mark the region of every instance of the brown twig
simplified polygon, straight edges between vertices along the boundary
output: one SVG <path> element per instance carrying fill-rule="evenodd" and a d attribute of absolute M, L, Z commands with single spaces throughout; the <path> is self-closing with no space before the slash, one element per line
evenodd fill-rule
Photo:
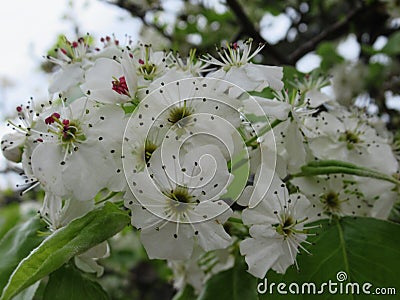
<path fill-rule="evenodd" d="M 140 6 L 135 4 L 130 1 L 123 0 L 120 0 L 116 1 L 105 1 L 110 4 L 115 5 L 126 10 L 130 12 L 130 14 L 134 17 L 138 17 L 142 22 L 145 26 L 149 27 L 154 29 L 166 38 L 171 41 L 172 41 L 172 36 L 168 35 L 164 30 L 164 29 L 157 25 L 158 24 L 148 22 L 145 18 L 145 12 Z"/>
<path fill-rule="evenodd" d="M 336 37 L 335 33 L 343 31 L 350 23 L 353 19 L 363 12 L 365 8 L 363 5 L 359 5 L 348 13 L 345 18 L 334 23 L 329 27 L 321 32 L 313 38 L 308 41 L 304 43 L 294 51 L 291 53 L 288 60 L 289 64 L 293 65 L 302 57 L 306 54 L 316 49 L 320 42 L 329 39 L 329 37 Z"/>
<path fill-rule="evenodd" d="M 263 54 L 272 58 L 270 63 L 279 64 L 284 64 L 288 63 L 287 59 L 284 57 L 271 45 L 261 36 L 259 31 L 258 31 L 237 0 L 226 0 L 227 4 L 234 14 L 240 23 L 241 27 L 241 33 L 253 38 L 255 42 L 262 43 L 265 45 L 263 49 Z"/>

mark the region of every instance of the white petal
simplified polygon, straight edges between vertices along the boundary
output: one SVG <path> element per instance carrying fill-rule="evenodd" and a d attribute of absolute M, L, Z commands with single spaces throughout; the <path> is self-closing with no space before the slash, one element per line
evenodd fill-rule
<path fill-rule="evenodd" d="M 140 239 L 144 246 L 148 255 L 152 259 L 157 258 L 161 259 L 180 260 L 188 259 L 191 255 L 193 250 L 193 244 L 194 242 L 192 238 L 187 236 L 187 233 L 183 232 L 185 231 L 184 225 L 180 225 L 176 239 L 173 234 L 176 234 L 176 223 L 169 222 L 157 230 L 153 228 L 142 229 Z"/>
<path fill-rule="evenodd" d="M 253 275 L 259 278 L 264 278 L 269 269 L 275 264 L 279 257 L 282 250 L 282 239 L 275 238 L 276 232 L 269 228 L 265 226 L 260 226 L 259 230 L 263 230 L 265 238 L 248 238 L 240 243 L 240 250 L 241 254 L 245 256 L 245 259 L 248 266 L 249 267 L 248 272 Z"/>
<path fill-rule="evenodd" d="M 209 251 L 219 249 L 223 249 L 229 246 L 232 241 L 231 237 L 227 234 L 222 225 L 215 220 L 197 224 L 194 225 L 196 229 L 199 233 L 198 234 L 198 240 L 199 244 L 205 251 Z"/>
<path fill-rule="evenodd" d="M 65 166 L 60 165 L 63 160 L 64 156 L 61 152 L 60 147 L 55 144 L 51 143 L 42 143 L 33 150 L 32 156 L 32 170 L 34 175 L 39 181 L 44 189 L 53 193 L 58 196 L 62 196 L 66 195 L 67 191 L 65 187 L 64 178 L 62 177 L 62 173 L 65 169 Z"/>
<path fill-rule="evenodd" d="M 68 90 L 70 88 L 83 82 L 84 78 L 83 79 L 84 71 L 80 64 L 69 64 L 71 65 L 66 65 L 61 69 L 54 74 L 51 82 L 48 89 L 51 94 L 59 92 Z"/>

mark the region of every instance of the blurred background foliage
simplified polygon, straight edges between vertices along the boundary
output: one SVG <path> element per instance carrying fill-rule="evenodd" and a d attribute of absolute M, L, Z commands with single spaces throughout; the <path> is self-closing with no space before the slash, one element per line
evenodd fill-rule
<path fill-rule="evenodd" d="M 154 48 L 171 49 L 185 57 L 193 47 L 197 49 L 196 54 L 200 56 L 206 53 L 216 54 L 216 47 L 239 40 L 252 38 L 255 44 L 260 43 L 265 45 L 262 51 L 254 60 L 260 63 L 285 66 L 289 77 L 296 73 L 296 68 L 308 72 L 316 68 L 320 72 L 332 76 L 332 92 L 342 104 L 362 107 L 382 118 L 385 124 L 392 132 L 400 154 L 400 117 L 398 111 L 400 104 L 400 0 L 310 0 L 306 1 L 294 0 L 271 1 L 267 0 L 214 0 L 167 1 L 147 0 L 99 0 L 127 11 L 142 23 L 140 37 L 131 38 L 152 44 Z M 128 228 L 110 240 L 112 256 L 101 261 L 106 270 L 100 282 L 113 299 L 171 299 L 175 292 L 171 284 L 171 273 L 163 261 L 149 261 L 138 239 L 137 233 Z M 34 189 L 22 196 L 17 188 L 0 192 L 0 238 L 10 229 L 36 212 L 44 193 Z M 20 173 L 18 166 L 8 165 L 1 173 Z M 67 37 L 72 40 L 86 34 L 85 29 L 75 25 L 76 37 Z M 54 72 L 54 66 L 44 62 L 41 67 L 44 72 Z M 40 285 L 35 299 L 44 299 L 44 284 Z M 54 37 L 56 46 L 63 41 L 61 37 Z M 47 54 L 52 55 L 53 48 Z"/>

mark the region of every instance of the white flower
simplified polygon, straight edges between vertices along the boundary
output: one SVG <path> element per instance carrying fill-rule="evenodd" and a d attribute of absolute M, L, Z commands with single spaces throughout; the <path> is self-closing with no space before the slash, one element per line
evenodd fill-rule
<path fill-rule="evenodd" d="M 364 197 L 367 201 L 373 207 L 370 207 L 368 216 L 380 219 L 387 220 L 396 202 L 399 197 L 399 191 L 395 184 L 388 182 L 372 178 L 362 177 L 357 177 L 356 185 L 360 191 L 362 191 Z"/>
<path fill-rule="evenodd" d="M 192 253 L 195 241 L 206 251 L 225 248 L 230 244 L 231 238 L 225 231 L 222 225 L 232 213 L 228 205 L 219 198 L 226 192 L 226 187 L 230 183 L 232 175 L 228 173 L 226 161 L 216 146 L 205 145 L 189 151 L 181 159 L 175 156 L 162 157 L 162 151 L 158 150 L 151 157 L 149 169 L 144 172 L 132 172 L 125 167 L 127 173 L 129 185 L 133 194 L 127 192 L 125 196 L 125 204 L 132 212 L 132 225 L 141 230 L 141 240 L 150 258 L 162 258 L 176 260 L 188 259 Z"/>
<path fill-rule="evenodd" d="M 189 78 L 193 78 L 192 74 L 186 71 L 182 71 L 175 69 L 166 69 L 162 75 L 156 79 L 150 82 L 146 82 L 145 85 L 142 85 L 140 90 L 138 90 L 137 96 L 139 100 L 143 100 L 144 99 L 152 92 L 156 90 L 162 89 L 164 86 L 176 81 L 183 80 Z"/>
<path fill-rule="evenodd" d="M 48 226 L 51 231 L 55 231 L 67 225 L 72 221 L 77 218 L 81 217 L 90 211 L 94 208 L 94 200 L 81 201 L 71 198 L 63 198 L 56 195 L 50 192 L 45 193 L 44 201 L 42 207 L 39 212 L 41 216 L 42 220 L 46 222 Z"/>
<path fill-rule="evenodd" d="M 196 77 L 200 76 L 203 72 L 205 72 L 209 71 L 209 64 L 201 60 L 196 58 L 195 53 L 196 55 L 196 49 L 191 49 L 189 52 L 189 56 L 185 59 L 180 56 L 179 54 L 175 55 L 170 54 L 169 59 L 172 63 L 169 67 L 175 69 L 180 72 L 189 74 L 192 76 Z"/>
<path fill-rule="evenodd" d="M 13 162 L 20 162 L 22 158 L 24 143 L 25 145 L 26 136 L 22 135 L 18 133 L 8 133 L 3 136 L 1 140 L 1 149 L 3 154 L 5 158 Z"/>
<path fill-rule="evenodd" d="M 162 51 L 153 52 L 151 45 L 144 44 L 140 43 L 139 48 L 140 53 L 134 50 L 133 55 L 132 63 L 139 77 L 140 77 L 145 81 L 141 81 L 141 84 L 145 84 L 146 80 L 149 83 L 162 75 L 167 68 L 168 67 L 166 62 L 168 58 L 169 54 Z"/>
<path fill-rule="evenodd" d="M 252 113 L 257 112 L 256 116 L 265 115 L 272 118 L 280 120 L 286 120 L 288 117 L 292 107 L 289 103 L 283 101 L 279 101 L 275 99 L 269 99 L 257 96 L 253 96 L 242 101 L 244 108 L 246 112 Z"/>
<path fill-rule="evenodd" d="M 80 84 L 84 81 L 84 75 L 85 71 L 80 63 L 75 63 L 71 64 L 68 64 L 64 66 L 55 73 L 52 77 L 48 90 L 50 94 L 62 93 L 63 97 L 69 96 L 68 99 L 73 93 L 77 94 L 75 90 L 78 86 Z"/>
<path fill-rule="evenodd" d="M 110 248 L 108 243 L 109 242 L 105 241 L 91 248 L 85 252 L 79 255 L 74 257 L 74 261 L 76 266 L 80 269 L 85 272 L 92 273 L 96 273 L 97 278 L 98 277 L 102 276 L 104 271 L 104 267 L 100 265 L 96 260 L 104 258 L 110 256 Z"/>
<path fill-rule="evenodd" d="M 208 142 L 215 144 L 215 138 L 221 141 L 221 150 L 225 155 L 234 153 L 236 148 L 241 147 L 236 145 L 239 140 L 233 137 L 237 134 L 237 129 L 241 123 L 239 110 L 240 102 L 235 98 L 216 92 L 213 86 L 217 80 L 192 78 L 172 82 L 152 92 L 148 91 L 149 95 L 139 103 L 128 124 L 127 134 L 130 141 L 135 141 L 135 131 L 139 131 L 139 138 L 142 132 L 151 137 L 172 138 L 180 138 L 191 137 L 189 141 L 196 141 L 201 144 Z"/>
<path fill-rule="evenodd" d="M 18 188 L 22 188 L 22 194 L 34 188 L 39 184 L 36 178 L 33 174 L 31 166 L 31 155 L 33 150 L 38 142 L 35 139 L 31 140 L 32 132 L 32 127 L 36 125 L 38 117 L 42 111 L 49 103 L 37 102 L 31 98 L 26 105 L 20 105 L 16 107 L 18 121 L 8 120 L 7 126 L 11 127 L 13 131 L 10 133 L 3 135 L 1 143 L 1 148 L 4 156 L 9 160 L 15 162 L 21 162 L 23 170 L 23 183 L 15 186 Z"/>
<path fill-rule="evenodd" d="M 275 135 L 276 141 L 277 153 L 279 157 L 281 162 L 284 166 L 285 170 L 285 174 L 291 174 L 299 172 L 301 167 L 306 164 L 308 148 L 301 130 L 301 124 L 298 123 L 295 118 L 293 120 L 289 119 L 281 123 L 273 129 Z"/>
<path fill-rule="evenodd" d="M 283 76 L 283 68 L 274 66 L 259 65 L 251 63 L 250 60 L 260 52 L 263 46 L 260 46 L 251 54 L 251 40 L 246 43 L 235 43 L 231 45 L 227 45 L 226 49 L 218 50 L 219 60 L 211 56 L 210 54 L 206 55 L 204 61 L 222 68 L 209 74 L 208 76 L 228 81 L 238 86 L 247 91 L 262 91 L 265 87 L 270 87 L 275 90 L 281 90 L 283 87 L 283 83 L 281 80 Z M 233 89 L 229 91 L 232 96 L 239 96 L 241 90 Z"/>
<path fill-rule="evenodd" d="M 187 283 L 194 287 L 196 294 L 200 294 L 207 280 L 212 276 L 218 273 L 233 267 L 235 259 L 234 255 L 230 251 L 231 247 L 224 249 L 220 249 L 208 252 L 203 251 L 199 246 L 195 246 L 191 257 L 187 260 L 168 260 L 168 266 L 172 269 L 174 277 L 174 287 L 178 290 L 182 290 Z"/>
<path fill-rule="evenodd" d="M 284 273 L 289 266 L 296 263 L 296 256 L 300 248 L 308 252 L 300 243 L 306 242 L 308 228 L 303 224 L 313 221 L 317 216 L 315 210 L 313 210 L 310 202 L 302 194 L 293 194 L 289 195 L 285 185 L 276 177 L 272 183 L 271 188 L 259 204 L 253 208 L 248 208 L 244 210 L 242 215 L 243 223 L 250 226 L 250 237 L 240 243 L 240 248 L 241 254 L 245 256 L 245 260 L 249 267 L 249 272 L 253 275 L 262 279 L 270 268 L 279 273 Z"/>
<path fill-rule="evenodd" d="M 312 204 L 320 209 L 326 216 L 368 216 L 371 210 L 373 202 L 363 194 L 363 190 L 358 186 L 357 182 L 351 176 L 339 175 L 328 175 L 326 176 L 307 177 L 293 178 L 292 183 L 296 185 L 301 193 L 305 194 Z"/>
<path fill-rule="evenodd" d="M 366 64 L 360 62 L 354 63 L 348 63 L 338 64 L 333 67 L 331 71 L 332 73 L 332 84 L 334 91 L 335 97 L 340 104 L 349 107 L 354 104 L 353 99 L 364 90 L 364 86 L 363 80 L 360 80 L 360 78 L 365 78 L 368 74 L 369 71 Z"/>
<path fill-rule="evenodd" d="M 125 126 L 123 110 L 117 106 L 103 105 L 97 106 L 85 98 L 74 101 L 71 105 L 64 108 L 60 107 L 42 114 L 42 120 L 31 130 L 34 134 L 30 137 L 39 143 L 33 150 L 31 160 L 33 173 L 40 182 L 45 190 L 60 196 L 72 196 L 77 199 L 82 200 L 92 199 L 101 189 L 107 188 L 113 191 L 121 191 L 125 185 L 122 169 L 121 154 L 121 149 L 123 130 Z"/>
<path fill-rule="evenodd" d="M 320 159 L 334 159 L 349 162 L 391 174 L 395 173 L 398 168 L 398 163 L 387 141 L 376 133 L 375 129 L 370 126 L 360 118 L 350 113 L 343 111 L 339 111 L 337 116 L 327 112 L 322 112 L 315 118 L 306 118 L 304 124 L 310 131 L 305 132 L 308 136 L 309 146 L 313 154 Z"/>
<path fill-rule="evenodd" d="M 76 94 L 76 87 L 84 81 L 84 73 L 86 68 L 91 65 L 90 58 L 90 50 L 85 38 L 81 37 L 76 41 L 69 42 L 65 37 L 62 37 L 59 42 L 58 48 L 55 49 L 56 57 L 51 56 L 47 56 L 47 58 L 50 62 L 59 66 L 59 68 L 52 77 L 48 89 L 50 94 L 58 93 L 62 93 L 64 97 Z"/>
<path fill-rule="evenodd" d="M 85 83 L 81 85 L 81 90 L 92 99 L 99 102 L 112 104 L 129 102 L 131 99 L 131 93 L 134 97 L 136 90 L 136 85 L 135 87 L 136 80 L 132 79 L 132 81 L 126 79 L 124 71 L 125 70 L 122 64 L 113 59 L 103 58 L 98 58 L 92 68 L 87 71 L 85 77 Z"/>
<path fill-rule="evenodd" d="M 300 78 L 295 78 L 294 82 L 290 83 L 299 91 L 299 97 L 297 101 L 297 105 L 305 104 L 312 108 L 316 108 L 324 104 L 335 104 L 335 102 L 325 93 L 320 90 L 330 84 L 328 78 L 321 75 L 307 74 Z"/>

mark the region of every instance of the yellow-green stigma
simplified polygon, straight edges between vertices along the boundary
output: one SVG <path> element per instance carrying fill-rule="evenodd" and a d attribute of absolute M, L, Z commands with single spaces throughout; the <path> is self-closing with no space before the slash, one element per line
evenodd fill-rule
<path fill-rule="evenodd" d="M 181 213 L 186 211 L 188 207 L 188 204 L 192 203 L 193 196 L 189 194 L 188 189 L 187 187 L 182 186 L 178 186 L 174 189 L 163 193 L 171 200 L 169 204 L 171 209 L 172 209 L 177 213 Z"/>
<path fill-rule="evenodd" d="M 360 138 L 359 137 L 356 133 L 349 131 L 346 130 L 339 138 L 339 141 L 345 141 L 347 144 L 347 148 L 350 150 L 354 149 L 355 144 L 357 144 L 361 142 Z"/>
<path fill-rule="evenodd" d="M 189 116 L 192 115 L 193 111 L 190 107 L 187 107 L 186 102 L 187 101 L 185 101 L 183 106 L 179 107 L 175 107 L 171 109 L 169 115 L 168 120 L 171 124 L 175 124 L 177 123 L 182 126 L 183 126 L 187 125 L 188 119 L 184 119 Z"/>
<path fill-rule="evenodd" d="M 282 216 L 282 218 L 283 222 L 281 224 L 277 224 L 276 227 L 276 231 L 280 234 L 286 237 L 291 235 L 293 231 L 293 226 L 297 224 L 296 223 L 294 219 L 290 216 Z"/>
<path fill-rule="evenodd" d="M 341 202 L 343 202 L 339 199 L 339 195 L 337 193 L 333 191 L 329 191 L 328 193 L 324 194 L 320 197 L 321 202 L 324 204 L 324 210 L 330 212 L 339 212 L 340 210 Z"/>
<path fill-rule="evenodd" d="M 154 151 L 157 149 L 157 145 L 156 145 L 152 142 L 150 140 L 146 139 L 144 153 L 144 159 L 147 164 L 150 160 Z"/>

